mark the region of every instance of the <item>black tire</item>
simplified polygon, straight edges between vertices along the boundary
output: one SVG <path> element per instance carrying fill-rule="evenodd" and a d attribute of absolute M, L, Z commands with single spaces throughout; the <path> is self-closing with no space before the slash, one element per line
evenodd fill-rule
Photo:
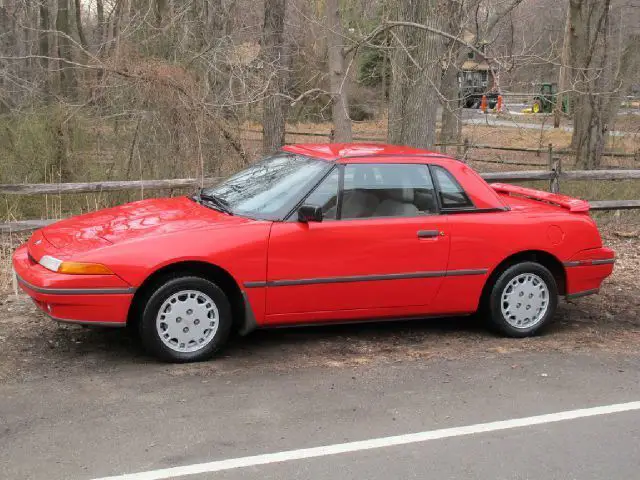
<path fill-rule="evenodd" d="M 183 277 L 171 278 L 159 286 L 151 295 L 146 302 L 139 325 L 141 341 L 146 351 L 163 361 L 177 363 L 197 362 L 209 359 L 224 346 L 229 337 L 232 325 L 232 317 L 230 304 L 226 295 L 218 286 L 206 279 L 194 276 L 181 276 Z M 213 301 L 218 312 L 218 319 L 217 329 L 206 345 L 198 350 L 188 352 L 175 350 L 164 343 L 156 326 L 156 320 L 160 309 L 167 300 L 173 295 L 185 290 L 200 292 L 207 296 Z"/>
<path fill-rule="evenodd" d="M 484 310 L 490 325 L 493 329 L 506 336 L 519 338 L 532 336 L 551 321 L 556 311 L 558 300 L 558 291 L 557 284 L 553 275 L 546 267 L 534 262 L 522 262 L 509 267 L 497 276 L 485 301 Z M 548 294 L 545 313 L 530 326 L 523 322 L 523 327 L 514 326 L 505 316 L 502 311 L 503 301 L 503 294 L 509 294 L 506 290 L 511 281 L 524 274 L 533 274 L 545 284 Z M 516 315 L 510 317 L 512 322 L 517 322 Z M 509 305 L 508 300 L 504 305 Z M 539 280 L 533 278 L 534 282 Z"/>

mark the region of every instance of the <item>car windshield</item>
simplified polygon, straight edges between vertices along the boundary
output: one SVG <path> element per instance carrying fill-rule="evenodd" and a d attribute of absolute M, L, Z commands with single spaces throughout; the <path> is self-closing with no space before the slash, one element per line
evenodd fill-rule
<path fill-rule="evenodd" d="M 319 177 L 332 166 L 329 162 L 300 155 L 284 153 L 280 153 L 267 158 L 252 166 L 234 175 L 215 187 L 204 189 L 201 196 L 214 197 L 224 204 L 232 214 L 270 220 L 282 219 L 319 179 Z"/>

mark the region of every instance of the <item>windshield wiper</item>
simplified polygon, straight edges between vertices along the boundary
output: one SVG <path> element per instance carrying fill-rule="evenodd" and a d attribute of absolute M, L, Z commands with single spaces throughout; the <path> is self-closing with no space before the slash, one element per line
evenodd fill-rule
<path fill-rule="evenodd" d="M 201 189 L 199 193 L 196 195 L 196 199 L 201 203 L 206 203 L 216 209 L 220 211 L 229 215 L 233 215 L 233 213 L 229 206 L 228 202 L 221 198 L 214 195 L 211 195 L 204 192 L 204 189 Z"/>

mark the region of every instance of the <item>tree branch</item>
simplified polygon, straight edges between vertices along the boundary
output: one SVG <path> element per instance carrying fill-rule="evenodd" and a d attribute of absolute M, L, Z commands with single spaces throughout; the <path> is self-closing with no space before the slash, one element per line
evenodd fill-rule
<path fill-rule="evenodd" d="M 384 22 L 367 35 L 349 47 L 344 49 L 344 54 L 345 56 L 357 49 L 364 43 L 369 42 L 382 33 L 394 28 L 403 26 L 415 28 L 427 31 L 451 40 L 469 49 L 484 58 L 490 59 L 486 53 L 481 51 L 477 47 L 461 38 L 434 27 L 414 22 L 404 21 L 384 21 Z M 500 66 L 503 66 L 497 59 L 491 58 L 491 60 Z"/>
<path fill-rule="evenodd" d="M 509 3 L 502 9 L 497 12 L 488 20 L 487 25 L 486 32 L 491 32 L 496 26 L 500 21 L 503 18 L 514 10 L 517 6 L 521 4 L 524 0 L 513 0 Z"/>

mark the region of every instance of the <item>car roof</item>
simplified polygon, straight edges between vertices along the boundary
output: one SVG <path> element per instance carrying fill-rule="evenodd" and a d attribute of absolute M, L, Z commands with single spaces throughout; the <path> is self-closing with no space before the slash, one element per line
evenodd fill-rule
<path fill-rule="evenodd" d="M 455 159 L 441 154 L 437 152 L 405 146 L 400 146 L 387 144 L 371 143 L 336 143 L 332 144 L 304 144 L 288 145 L 282 148 L 285 151 L 305 155 L 329 161 L 340 161 L 345 159 L 366 158 L 368 162 L 372 163 L 381 162 L 389 162 L 390 158 L 402 158 L 404 163 L 424 163 L 424 157 L 429 157 L 456 161 Z"/>
<path fill-rule="evenodd" d="M 421 164 L 428 163 L 446 168 L 462 186 L 477 208 L 481 209 L 490 208 L 504 208 L 505 205 L 497 194 L 471 167 L 456 159 L 436 152 L 411 147 L 372 143 L 342 143 L 338 144 L 301 144 L 284 146 L 283 151 L 304 155 L 337 163 L 412 163 Z"/>

